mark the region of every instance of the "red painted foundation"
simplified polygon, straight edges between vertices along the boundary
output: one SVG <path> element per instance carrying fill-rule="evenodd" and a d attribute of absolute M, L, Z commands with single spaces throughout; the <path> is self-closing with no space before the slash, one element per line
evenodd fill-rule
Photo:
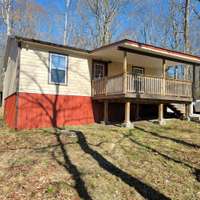
<path fill-rule="evenodd" d="M 17 97 L 16 93 L 14 94 L 13 94 L 5 99 L 4 106 L 4 119 L 7 125 L 11 128 L 16 128 L 16 98 L 17 100 L 16 96 Z"/>
<path fill-rule="evenodd" d="M 18 115 L 13 117 L 17 117 L 15 129 L 23 129 L 42 128 L 56 126 L 74 125 L 78 125 L 94 123 L 94 117 L 93 112 L 92 101 L 91 97 L 79 96 L 50 95 L 43 94 L 18 93 Z M 12 118 L 10 114 L 9 107 L 5 107 L 7 115 L 7 123 L 10 127 L 14 128 Z M 5 103 L 8 105 L 12 104 L 12 107 L 15 107 L 16 103 L 14 98 L 9 100 L 10 97 L 8 97 L 8 102 Z"/>

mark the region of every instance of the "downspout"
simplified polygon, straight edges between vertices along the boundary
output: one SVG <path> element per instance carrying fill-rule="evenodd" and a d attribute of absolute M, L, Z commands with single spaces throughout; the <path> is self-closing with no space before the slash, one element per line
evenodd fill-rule
<path fill-rule="evenodd" d="M 18 53 L 17 62 L 18 62 L 17 66 L 17 70 L 16 81 L 17 79 L 16 83 L 17 81 L 16 86 L 16 111 L 15 115 L 16 113 L 15 122 L 15 130 L 18 130 L 18 123 L 19 107 L 19 90 L 20 74 L 20 67 L 21 51 L 21 42 L 18 42 Z"/>

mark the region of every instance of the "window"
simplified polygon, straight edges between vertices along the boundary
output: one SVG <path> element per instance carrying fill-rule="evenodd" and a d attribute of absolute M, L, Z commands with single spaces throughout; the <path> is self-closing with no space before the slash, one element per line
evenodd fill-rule
<path fill-rule="evenodd" d="M 106 64 L 102 62 L 94 62 L 94 66 L 93 64 L 94 70 L 94 79 L 100 79 L 104 77 L 106 73 L 105 72 Z"/>
<path fill-rule="evenodd" d="M 51 83 L 62 84 L 66 84 L 67 80 L 67 69 L 68 61 L 68 57 L 63 55 L 51 53 L 50 56 L 50 81 Z"/>
<path fill-rule="evenodd" d="M 140 75 L 138 76 L 144 75 L 144 68 L 140 67 L 137 67 L 133 66 L 132 69 L 132 74 L 137 76 Z"/>
<path fill-rule="evenodd" d="M 168 66 L 166 73 L 167 72 L 166 74 L 168 78 L 175 79 L 176 73 L 175 67 L 173 66 Z"/>
<path fill-rule="evenodd" d="M 144 90 L 144 81 L 141 81 L 143 80 L 139 77 L 144 75 L 144 68 L 140 67 L 132 66 L 132 74 L 134 78 L 134 84 L 133 86 L 135 91 L 138 92 L 143 92 Z"/>
<path fill-rule="evenodd" d="M 185 66 L 181 64 L 178 64 L 174 66 L 168 66 L 166 73 L 167 71 L 167 77 L 171 79 L 175 79 L 182 80 L 186 79 L 185 74 Z"/>

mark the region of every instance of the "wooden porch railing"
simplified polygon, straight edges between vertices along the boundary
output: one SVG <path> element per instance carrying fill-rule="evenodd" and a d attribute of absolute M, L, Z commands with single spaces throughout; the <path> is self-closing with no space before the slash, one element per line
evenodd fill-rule
<path fill-rule="evenodd" d="M 191 98 L 192 96 L 192 83 L 189 81 L 164 79 L 159 77 L 141 76 L 135 76 L 131 74 L 127 74 L 126 79 L 127 79 L 126 84 L 127 82 L 126 89 L 126 93 L 131 94 L 129 93 L 141 94 L 152 95 L 181 97 L 186 97 Z M 114 95 L 123 94 L 123 75 L 118 75 L 116 76 L 110 77 L 92 81 L 92 94 L 93 96 L 97 96 Z"/>
<path fill-rule="evenodd" d="M 192 97 L 192 83 L 189 81 L 170 80 L 166 80 L 165 90 L 165 94 L 169 96 L 173 96 L 188 97 Z"/>

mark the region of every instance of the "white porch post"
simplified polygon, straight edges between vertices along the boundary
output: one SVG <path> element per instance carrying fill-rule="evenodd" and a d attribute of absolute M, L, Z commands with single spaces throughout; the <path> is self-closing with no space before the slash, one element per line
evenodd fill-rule
<path fill-rule="evenodd" d="M 127 61 L 127 53 L 128 52 L 124 51 L 123 66 L 123 93 L 126 94 L 127 82 L 127 70 L 128 66 Z"/>
<path fill-rule="evenodd" d="M 162 94 L 165 95 L 165 88 L 166 82 L 165 84 L 166 76 L 166 61 L 167 60 L 163 59 L 162 64 L 163 78 L 163 83 Z"/>
<path fill-rule="evenodd" d="M 196 77 L 196 73 L 195 75 L 196 69 L 196 65 L 193 65 L 193 70 L 192 83 L 192 94 L 193 102 L 195 100 L 196 96 L 196 80 L 197 82 Z"/>

